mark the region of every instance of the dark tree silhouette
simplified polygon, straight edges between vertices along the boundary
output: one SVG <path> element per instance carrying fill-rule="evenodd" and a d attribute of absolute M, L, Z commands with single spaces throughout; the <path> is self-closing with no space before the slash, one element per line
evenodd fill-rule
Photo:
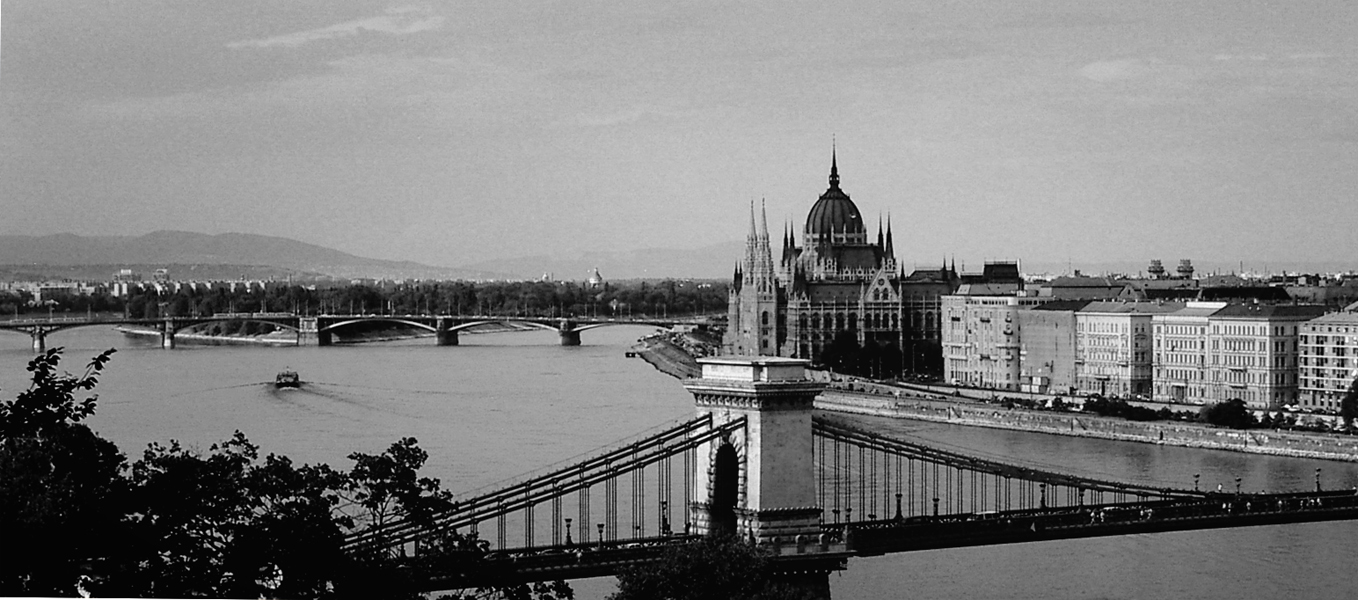
<path fill-rule="evenodd" d="M 95 412 L 96 396 L 76 397 L 92 389 L 114 350 L 105 351 L 90 362 L 82 376 L 58 372 L 62 348 L 55 348 L 29 361 L 28 369 L 32 374 L 31 386 L 11 401 L 0 403 L 0 539 L 0 596 L 73 596 L 83 570 L 99 558 L 112 554 L 116 540 L 124 538 L 121 505 L 126 486 L 121 476 L 126 460 L 113 443 L 100 437 L 79 421 Z"/>
<path fill-rule="evenodd" d="M 1204 407 L 1201 411 L 1202 420 L 1213 425 L 1238 429 L 1248 429 L 1258 425 L 1258 421 L 1248 409 L 1244 401 L 1237 398 L 1214 404 Z"/>
<path fill-rule="evenodd" d="M 1341 422 L 1345 429 L 1352 431 L 1354 428 L 1354 421 L 1358 416 L 1358 375 L 1354 379 L 1340 403 L 1340 414 Z"/>
<path fill-rule="evenodd" d="M 772 572 L 768 556 L 756 547 L 731 536 L 712 536 L 691 544 L 678 546 L 669 550 L 657 562 L 625 569 L 618 577 L 618 590 L 609 600 L 692 600 L 725 599 L 734 600 L 810 599 L 822 597 L 815 590 L 799 587 L 778 579 Z"/>

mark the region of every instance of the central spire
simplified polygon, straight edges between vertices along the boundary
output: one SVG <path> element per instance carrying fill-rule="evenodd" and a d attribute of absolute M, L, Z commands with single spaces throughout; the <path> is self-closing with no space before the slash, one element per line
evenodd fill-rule
<path fill-rule="evenodd" d="M 829 184 L 832 189 L 837 189 L 839 184 L 839 176 L 837 170 L 837 160 L 835 143 L 832 140 L 832 164 L 829 177 Z"/>

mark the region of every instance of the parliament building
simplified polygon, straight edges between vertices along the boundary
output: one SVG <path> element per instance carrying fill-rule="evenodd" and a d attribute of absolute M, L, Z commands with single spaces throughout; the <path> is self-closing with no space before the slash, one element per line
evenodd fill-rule
<path fill-rule="evenodd" d="M 956 291 L 960 280 L 955 269 L 944 264 L 937 269 L 916 269 L 907 276 L 896 259 L 890 220 L 884 228 L 879 218 L 875 240 L 870 239 L 861 212 L 840 186 L 836 158 L 832 152 L 829 186 L 810 209 L 798 246 L 795 231 L 785 226 L 780 259 L 774 261 L 763 207 L 757 215 L 752 205 L 744 259 L 736 268 L 730 291 L 727 331 L 723 343 L 725 353 L 740 355 L 770 355 L 810 359 L 818 363 L 836 362 L 844 357 L 846 345 L 855 348 L 849 352 L 876 364 L 859 366 L 864 373 L 885 376 L 901 373 L 940 375 L 942 368 L 940 309 L 942 296 Z"/>

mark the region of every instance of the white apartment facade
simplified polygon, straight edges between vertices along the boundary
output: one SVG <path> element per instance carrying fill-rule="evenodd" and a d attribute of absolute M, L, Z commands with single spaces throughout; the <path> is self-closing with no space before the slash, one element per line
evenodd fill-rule
<path fill-rule="evenodd" d="M 1324 307 L 1308 305 L 1269 305 L 1247 304 L 1227 306 L 1212 316 L 1209 337 L 1209 380 L 1211 384 L 1211 399 L 1215 402 L 1237 399 L 1243 400 L 1249 408 L 1259 410 L 1277 410 L 1298 400 L 1299 333 L 1304 323 L 1321 315 Z"/>
<path fill-rule="evenodd" d="M 1212 396 L 1207 359 L 1211 316 L 1228 305 L 1224 302 L 1188 302 L 1183 309 L 1152 316 L 1152 331 L 1153 345 L 1152 368 L 1153 377 L 1152 400 L 1160 402 L 1187 404 L 1205 404 L 1212 400 Z"/>
<path fill-rule="evenodd" d="M 1090 303 L 1076 313 L 1075 389 L 1077 393 L 1122 397 L 1150 398 L 1153 390 L 1153 315 L 1168 314 L 1184 308 L 1184 303 L 1099 301 Z"/>
<path fill-rule="evenodd" d="M 1301 324 L 1299 336 L 1299 362 L 1298 403 L 1302 408 L 1328 412 L 1338 412 L 1341 400 L 1358 375 L 1358 304 L 1354 304 L 1339 312 L 1324 315 Z"/>

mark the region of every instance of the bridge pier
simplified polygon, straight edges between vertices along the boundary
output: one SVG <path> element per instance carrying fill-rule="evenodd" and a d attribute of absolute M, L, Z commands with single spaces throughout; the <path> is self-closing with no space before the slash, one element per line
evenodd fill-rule
<path fill-rule="evenodd" d="M 32 346 L 34 353 L 41 354 L 45 352 L 45 332 L 39 330 L 35 330 L 31 333 L 32 341 Z"/>
<path fill-rule="evenodd" d="M 792 540 L 801 534 L 814 538 L 821 533 L 822 508 L 817 505 L 813 456 L 812 414 L 814 398 L 825 386 L 805 378 L 806 360 L 762 356 L 758 357 L 719 357 L 699 359 L 703 377 L 684 381 L 684 385 L 694 397 L 698 415 L 710 414 L 715 426 L 744 418 L 745 427 L 716 444 L 701 446 L 697 451 L 697 468 L 708 475 L 696 477 L 690 512 L 696 533 L 713 534 L 727 532 L 761 543 Z"/>
<path fill-rule="evenodd" d="M 298 321 L 297 336 L 297 346 L 315 346 L 319 345 L 319 341 L 317 333 L 318 325 L 318 319 L 315 317 L 299 317 Z"/>
<path fill-rule="evenodd" d="M 161 344 L 163 349 L 175 349 L 175 329 L 173 321 L 167 319 L 163 324 L 161 330 Z"/>
<path fill-rule="evenodd" d="M 441 318 L 436 321 L 436 346 L 455 346 L 459 345 L 459 336 L 457 330 L 449 330 L 450 324 L 449 320 Z"/>
<path fill-rule="evenodd" d="M 558 326 L 558 330 L 560 337 L 560 346 L 577 346 L 581 345 L 580 332 L 575 329 L 576 323 L 570 320 L 562 319 Z"/>
<path fill-rule="evenodd" d="M 581 345 L 581 340 L 579 331 L 572 330 L 570 331 L 559 331 L 560 339 L 560 346 L 577 346 Z"/>

